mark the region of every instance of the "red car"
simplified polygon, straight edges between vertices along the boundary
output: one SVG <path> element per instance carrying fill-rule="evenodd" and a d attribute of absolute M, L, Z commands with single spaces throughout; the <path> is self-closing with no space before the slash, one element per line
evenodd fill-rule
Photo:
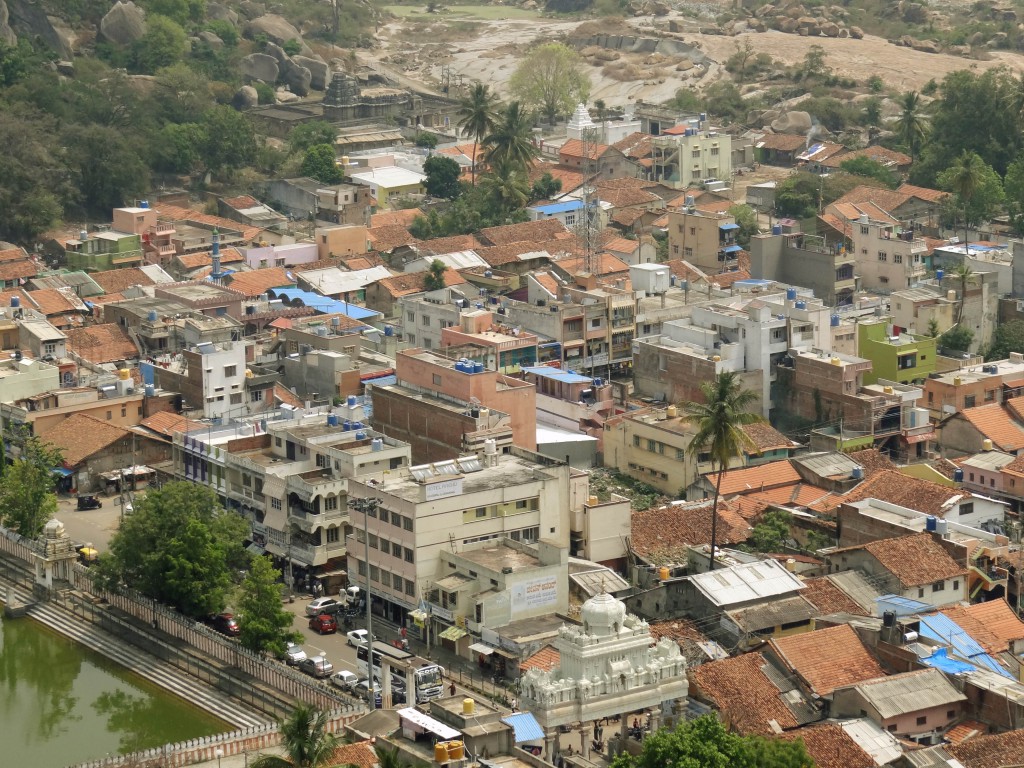
<path fill-rule="evenodd" d="M 336 633 L 338 628 L 337 622 L 334 616 L 326 614 L 321 615 L 310 618 L 308 627 L 322 635 L 327 634 Z"/>
<path fill-rule="evenodd" d="M 240 635 L 240 628 L 236 619 L 231 613 L 221 613 L 210 618 L 209 622 L 213 629 L 220 633 L 230 637 L 236 637 Z"/>

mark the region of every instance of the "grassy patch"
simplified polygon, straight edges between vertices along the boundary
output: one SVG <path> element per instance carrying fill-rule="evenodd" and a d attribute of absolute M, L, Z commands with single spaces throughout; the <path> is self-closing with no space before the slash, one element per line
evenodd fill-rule
<path fill-rule="evenodd" d="M 412 5 L 388 5 L 382 6 L 382 10 L 398 17 L 409 18 L 420 20 L 439 20 L 461 18 L 469 18 L 485 20 L 514 20 L 535 19 L 540 17 L 540 12 L 507 6 L 473 5 L 445 5 L 440 11 L 433 13 L 427 12 L 425 3 Z"/>

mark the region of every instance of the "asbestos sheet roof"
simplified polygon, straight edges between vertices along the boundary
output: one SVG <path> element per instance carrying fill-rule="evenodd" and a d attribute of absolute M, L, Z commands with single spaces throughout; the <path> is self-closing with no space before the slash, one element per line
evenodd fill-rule
<path fill-rule="evenodd" d="M 877 710 L 880 718 L 887 719 L 967 700 L 965 696 L 952 685 L 941 672 L 934 668 L 895 675 L 875 681 L 860 684 L 854 687 L 864 700 Z"/>
<path fill-rule="evenodd" d="M 780 564 L 772 559 L 750 563 L 742 564 L 694 575 L 690 579 L 692 584 L 710 601 L 717 606 L 737 605 L 747 602 L 795 593 L 803 588 L 803 583 Z"/>
<path fill-rule="evenodd" d="M 532 741 L 543 740 L 544 736 L 543 729 L 532 714 L 527 712 L 513 714 L 502 718 L 502 721 L 513 728 L 515 741 L 516 744 Z"/>

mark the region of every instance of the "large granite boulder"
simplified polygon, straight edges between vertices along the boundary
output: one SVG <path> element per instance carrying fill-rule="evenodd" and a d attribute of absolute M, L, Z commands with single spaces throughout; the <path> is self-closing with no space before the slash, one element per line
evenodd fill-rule
<path fill-rule="evenodd" d="M 272 84 L 277 81 L 279 74 L 279 65 L 275 58 L 267 54 L 255 53 L 244 57 L 240 63 L 240 70 L 243 78 L 249 81 L 260 81 Z"/>
<path fill-rule="evenodd" d="M 320 60 L 304 56 L 297 55 L 292 57 L 292 62 L 308 70 L 311 75 L 310 86 L 313 90 L 324 91 L 329 80 L 330 74 L 327 64 Z"/>
<path fill-rule="evenodd" d="M 33 40 L 38 40 L 57 53 L 61 59 L 70 59 L 74 56 L 73 45 L 77 35 L 59 18 L 47 16 L 43 4 L 35 0 L 5 0 L 9 16 L 8 24 L 17 36 Z"/>
<path fill-rule="evenodd" d="M 206 4 L 206 15 L 209 20 L 215 20 L 226 21 L 237 26 L 239 17 L 237 12 L 226 6 L 220 3 L 215 2 L 211 2 Z"/>
<path fill-rule="evenodd" d="M 812 128 L 812 119 L 808 112 L 799 110 L 791 110 L 782 115 L 771 123 L 772 130 L 778 133 L 800 134 L 801 135 L 806 134 Z"/>
<path fill-rule="evenodd" d="M 214 49 L 219 49 L 224 46 L 224 42 L 219 36 L 212 32 L 207 30 L 198 32 L 197 39 L 205 43 Z"/>
<path fill-rule="evenodd" d="M 17 41 L 17 37 L 13 30 L 9 25 L 9 12 L 4 0 L 0 0 L 0 43 L 10 46 L 16 45 Z"/>
<path fill-rule="evenodd" d="M 280 65 L 279 79 L 288 87 L 290 91 L 300 96 L 308 96 L 312 78 L 310 70 L 297 64 L 293 60 L 289 59 Z"/>
<path fill-rule="evenodd" d="M 254 40 L 257 35 L 263 35 L 269 40 L 281 46 L 289 40 L 296 40 L 302 44 L 304 54 L 308 54 L 312 51 L 306 46 L 298 29 L 283 17 L 276 14 L 266 14 L 250 21 L 246 26 L 246 35 Z"/>
<path fill-rule="evenodd" d="M 129 0 L 118 0 L 100 21 L 100 36 L 108 42 L 122 46 L 129 45 L 139 39 L 145 34 L 146 28 L 144 11 Z"/>
<path fill-rule="evenodd" d="M 266 14 L 266 5 L 252 0 L 243 0 L 238 6 L 238 11 L 248 19 L 254 19 Z"/>
<path fill-rule="evenodd" d="M 236 109 L 242 110 L 251 108 L 257 106 L 259 102 L 258 93 L 254 87 L 250 85 L 245 85 L 238 89 L 234 96 L 232 103 Z"/>

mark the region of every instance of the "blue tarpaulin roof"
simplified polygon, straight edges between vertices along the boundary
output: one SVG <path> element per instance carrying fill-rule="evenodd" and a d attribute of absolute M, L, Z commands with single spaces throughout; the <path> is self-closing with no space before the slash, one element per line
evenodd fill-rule
<path fill-rule="evenodd" d="M 531 367 L 521 369 L 526 373 L 531 373 L 542 377 L 569 384 L 584 383 L 591 383 L 592 379 L 569 371 L 565 371 L 557 368 L 545 366 Z"/>
<path fill-rule="evenodd" d="M 735 230 L 739 229 L 739 225 L 732 223 L 719 223 L 719 229 L 724 231 L 728 231 Z"/>
<path fill-rule="evenodd" d="M 724 248 L 723 247 L 723 251 L 727 253 L 733 253 L 737 252 L 742 251 L 742 247 L 738 245 L 731 245 Z"/>
<path fill-rule="evenodd" d="M 548 215 L 553 215 L 559 213 L 563 213 L 577 210 L 583 206 L 583 200 L 569 200 L 569 201 L 532 206 L 532 209 Z"/>
<path fill-rule="evenodd" d="M 940 613 L 920 617 L 920 633 L 923 637 L 948 644 L 955 654 L 977 666 L 980 666 L 1007 677 L 1013 677 L 996 660 L 986 653 L 983 647 L 958 624 L 944 615 Z"/>
<path fill-rule="evenodd" d="M 380 316 L 378 312 L 361 306 L 323 296 L 317 293 L 296 288 L 275 288 L 270 291 L 278 298 L 284 299 L 291 303 L 299 300 L 304 306 L 313 308 L 321 313 L 330 314 L 343 314 L 355 320 L 361 320 L 373 317 Z"/>
<path fill-rule="evenodd" d="M 936 668 L 943 672 L 950 674 L 958 674 L 971 672 L 975 670 L 974 665 L 949 658 L 946 648 L 938 648 L 931 656 L 921 659 L 921 662 L 927 666 Z"/>
<path fill-rule="evenodd" d="M 370 384 L 374 386 L 389 386 L 397 384 L 397 375 L 392 374 L 365 380 L 364 384 Z"/>
<path fill-rule="evenodd" d="M 512 726 L 516 744 L 544 739 L 544 733 L 543 729 L 532 714 L 527 712 L 517 713 L 502 718 L 502 722 Z"/>
<path fill-rule="evenodd" d="M 51 469 L 52 473 L 60 475 L 63 477 L 67 477 L 73 474 L 73 470 L 68 469 L 60 467 Z"/>

